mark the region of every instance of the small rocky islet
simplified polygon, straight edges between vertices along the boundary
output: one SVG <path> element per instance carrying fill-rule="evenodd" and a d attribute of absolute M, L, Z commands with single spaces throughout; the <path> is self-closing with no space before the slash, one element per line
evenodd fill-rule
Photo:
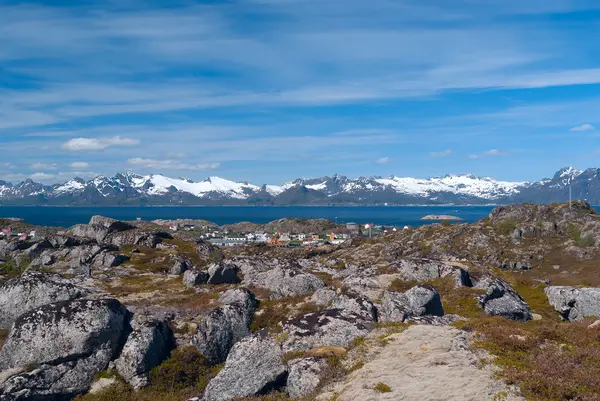
<path fill-rule="evenodd" d="M 546 205 L 522 204 L 497 207 L 488 217 L 472 224 L 432 225 L 385 233 L 376 238 L 353 237 L 340 244 L 314 247 L 286 247 L 254 243 L 238 247 L 219 247 L 194 237 L 190 232 L 165 229 L 165 225 L 149 222 L 123 222 L 95 215 L 88 223 L 65 230 L 30 226 L 24 221 L 0 219 L 0 225 L 37 233 L 32 239 L 0 239 L 0 401 L 33 400 L 205 400 L 344 400 L 385 399 L 512 400 L 600 399 L 600 361 L 582 355 L 600 355 L 600 276 L 597 271 L 600 252 L 600 216 L 585 202 Z M 271 226 L 296 224 L 294 230 L 327 231 L 335 228 L 329 221 L 275 221 Z"/>

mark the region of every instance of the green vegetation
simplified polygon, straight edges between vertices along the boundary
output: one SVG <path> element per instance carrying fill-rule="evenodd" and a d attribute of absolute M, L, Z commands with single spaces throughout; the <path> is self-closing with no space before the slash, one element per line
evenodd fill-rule
<path fill-rule="evenodd" d="M 388 393 L 392 392 L 392 390 L 387 384 L 380 382 L 373 387 L 373 388 L 376 392 L 381 393 Z"/>
<path fill-rule="evenodd" d="M 414 281 L 407 281 L 399 279 L 395 279 L 390 285 L 388 288 L 388 291 L 402 292 L 406 292 L 407 291 L 411 288 L 418 284 L 418 282 Z"/>
<path fill-rule="evenodd" d="M 518 224 L 516 221 L 510 220 L 502 220 L 504 221 L 500 221 L 496 226 L 496 231 L 503 235 L 508 235 L 512 232 L 517 228 Z"/>
<path fill-rule="evenodd" d="M 567 235 L 575 242 L 577 246 L 584 248 L 594 246 L 595 242 L 594 237 L 590 234 L 582 235 L 581 230 L 572 223 L 569 223 L 567 230 Z"/>
<path fill-rule="evenodd" d="M 0 275 L 4 275 L 10 277 L 15 277 L 19 276 L 24 272 L 26 267 L 28 267 L 31 262 L 30 258 L 21 258 L 18 263 L 16 260 L 8 260 L 4 263 L 0 263 Z"/>
<path fill-rule="evenodd" d="M 319 309 L 317 305 L 311 302 L 303 302 L 303 297 L 295 297 L 278 300 L 266 300 L 260 301 L 259 307 L 251 325 L 251 331 L 256 332 L 266 329 L 276 333 L 281 331 L 281 327 L 279 323 L 287 319 L 318 311 Z"/>

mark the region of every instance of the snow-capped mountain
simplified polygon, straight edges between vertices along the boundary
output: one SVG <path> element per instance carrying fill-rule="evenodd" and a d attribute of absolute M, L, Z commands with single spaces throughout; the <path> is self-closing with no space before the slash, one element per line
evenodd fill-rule
<path fill-rule="evenodd" d="M 89 181 L 77 178 L 61 184 L 44 185 L 28 180 L 15 185 L 0 180 L 0 204 L 65 205 L 312 205 L 443 204 L 471 204 L 506 203 L 528 201 L 543 202 L 566 201 L 570 185 L 574 198 L 586 199 L 591 203 L 600 203 L 600 169 L 595 168 L 582 171 L 569 167 L 560 170 L 553 177 L 531 183 L 498 181 L 494 179 L 469 175 L 452 175 L 423 179 L 407 177 L 362 177 L 354 179 L 339 175 L 308 179 L 299 179 L 280 185 L 255 185 L 245 182 L 236 182 L 217 177 L 211 177 L 198 182 L 183 178 L 173 178 L 162 175 L 143 176 L 132 173 L 120 173 L 112 177 L 99 176 Z"/>

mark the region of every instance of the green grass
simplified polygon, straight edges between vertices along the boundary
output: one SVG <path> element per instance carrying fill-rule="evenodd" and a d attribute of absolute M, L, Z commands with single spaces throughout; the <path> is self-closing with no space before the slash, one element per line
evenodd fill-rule
<path fill-rule="evenodd" d="M 392 390 L 387 384 L 380 382 L 373 387 L 373 388 L 376 392 L 381 393 L 388 393 L 392 392 Z"/>

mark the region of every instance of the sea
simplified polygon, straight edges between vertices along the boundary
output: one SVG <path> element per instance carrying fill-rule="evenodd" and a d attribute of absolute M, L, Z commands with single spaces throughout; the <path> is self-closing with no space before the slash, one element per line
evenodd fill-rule
<path fill-rule="evenodd" d="M 262 224 L 282 218 L 324 218 L 339 223 L 355 222 L 361 224 L 370 224 L 401 227 L 406 226 L 418 226 L 432 223 L 432 221 L 424 221 L 420 219 L 428 214 L 460 216 L 465 222 L 474 222 L 488 215 L 494 207 L 490 206 L 372 206 L 342 207 L 338 206 L 324 207 L 295 206 L 283 207 L 269 206 L 265 207 L 249 206 L 215 206 L 135 207 L 80 207 L 18 206 L 0 206 L 0 217 L 13 217 L 25 219 L 30 224 L 49 226 L 68 227 L 89 222 L 90 218 L 96 214 L 121 220 L 132 221 L 139 218 L 147 221 L 159 219 L 169 220 L 180 219 L 199 219 L 211 221 L 219 225 L 231 224 L 244 221 Z"/>

